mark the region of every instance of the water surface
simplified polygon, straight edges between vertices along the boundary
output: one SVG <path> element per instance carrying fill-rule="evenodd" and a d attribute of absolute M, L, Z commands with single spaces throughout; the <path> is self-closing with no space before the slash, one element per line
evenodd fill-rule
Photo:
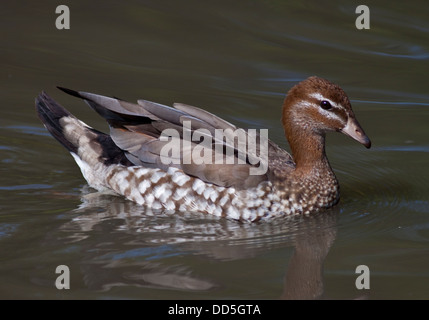
<path fill-rule="evenodd" d="M 94 299 L 117 298 L 158 299 L 276 299 L 287 298 L 362 299 L 429 299 L 429 94 L 427 88 L 427 75 L 429 71 L 429 6 L 423 1 L 410 1 L 394 5 L 388 1 L 369 2 L 371 30 L 357 30 L 355 9 L 360 3 L 353 1 L 332 1 L 329 5 L 314 1 L 240 1 L 207 4 L 197 0 L 182 3 L 171 1 L 88 2 L 75 0 L 71 6 L 71 30 L 56 30 L 55 25 L 57 2 L 5 2 L 0 5 L 2 96 L 0 124 L 0 299 Z M 374 144 L 370 151 L 345 136 L 330 134 L 327 139 L 327 154 L 341 185 L 342 200 L 334 209 L 313 216 L 279 219 L 266 223 L 246 224 L 197 214 L 153 212 L 117 197 L 96 193 L 87 186 L 72 158 L 43 128 L 34 111 L 34 98 L 43 89 L 83 120 L 99 130 L 107 130 L 106 124 L 82 102 L 57 90 L 56 85 L 134 100 L 141 98 L 167 104 L 181 102 L 202 107 L 240 126 L 269 129 L 270 138 L 287 149 L 280 122 L 280 109 L 284 95 L 291 86 L 311 75 L 324 77 L 341 85 L 349 95 L 359 121 Z M 57 265 L 68 265 L 71 275 L 71 290 L 57 290 L 55 284 Z M 370 290 L 356 290 L 356 268 L 364 264 L 370 269 Z"/>

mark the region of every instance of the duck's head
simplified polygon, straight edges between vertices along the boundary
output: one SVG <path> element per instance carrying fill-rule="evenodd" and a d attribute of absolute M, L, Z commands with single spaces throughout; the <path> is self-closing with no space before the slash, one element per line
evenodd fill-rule
<path fill-rule="evenodd" d="M 358 122 L 355 116 L 348 98 L 345 92 L 339 86 L 319 77 L 312 76 L 294 86 L 288 93 L 284 102 L 282 120 L 286 135 L 292 148 L 293 139 L 307 135 L 318 135 L 323 136 L 328 131 L 336 131 L 344 133 L 362 144 L 369 149 L 372 143 Z"/>

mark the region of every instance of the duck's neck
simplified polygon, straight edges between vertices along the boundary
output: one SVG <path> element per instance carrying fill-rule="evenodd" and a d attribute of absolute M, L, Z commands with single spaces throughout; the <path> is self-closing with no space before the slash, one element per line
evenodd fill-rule
<path fill-rule="evenodd" d="M 325 136 L 321 134 L 306 132 L 301 126 L 300 130 L 286 130 L 286 135 L 292 150 L 292 154 L 296 165 L 292 172 L 290 170 L 286 175 L 281 172 L 275 172 L 274 185 L 279 192 L 280 196 L 288 201 L 295 199 L 299 204 L 305 213 L 308 207 L 312 210 L 329 207 L 338 202 L 339 198 L 339 185 L 334 173 L 329 164 L 325 151 Z"/>
<path fill-rule="evenodd" d="M 325 153 L 325 135 L 322 133 L 318 133 L 308 130 L 295 130 L 291 127 L 290 130 L 286 129 L 286 134 L 296 166 L 296 171 L 309 172 L 316 168 L 318 170 L 325 170 L 332 171 Z"/>

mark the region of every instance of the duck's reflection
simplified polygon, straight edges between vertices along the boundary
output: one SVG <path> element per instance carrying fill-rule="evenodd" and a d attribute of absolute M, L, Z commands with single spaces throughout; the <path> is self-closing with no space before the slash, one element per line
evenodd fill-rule
<path fill-rule="evenodd" d="M 317 299 L 322 297 L 324 291 L 323 278 L 323 267 L 324 261 L 336 237 L 336 214 L 332 211 L 310 217 L 301 223 L 302 232 L 297 233 L 293 241 L 294 249 L 294 253 L 290 260 L 286 273 L 282 298 L 285 299 Z"/>
<path fill-rule="evenodd" d="M 218 260 L 237 260 L 250 258 L 264 253 L 271 249 L 286 247 L 294 247 L 294 253 L 290 259 L 285 275 L 281 299 L 314 299 L 321 298 L 323 294 L 323 263 L 336 236 L 336 210 L 330 210 L 315 215 L 280 219 L 251 224 L 238 222 L 206 215 L 151 211 L 119 197 L 98 193 L 85 193 L 82 198 L 82 203 L 72 220 L 62 225 L 61 232 L 63 240 L 68 243 L 78 242 L 82 246 L 92 246 L 85 251 L 81 267 L 85 277 L 85 285 L 94 290 L 105 290 L 122 285 L 193 291 L 204 291 L 216 288 L 219 284 L 214 280 L 200 278 L 194 275 L 190 267 L 179 264 L 166 266 L 162 263 L 163 259 L 173 259 L 185 252 L 208 256 Z M 94 246 L 94 235 L 97 239 Z"/>

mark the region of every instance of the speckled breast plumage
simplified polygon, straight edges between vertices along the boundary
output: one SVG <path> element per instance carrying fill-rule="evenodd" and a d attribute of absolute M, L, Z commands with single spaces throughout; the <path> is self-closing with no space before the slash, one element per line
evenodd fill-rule
<path fill-rule="evenodd" d="M 225 217 L 233 219 L 253 222 L 262 219 L 267 219 L 281 215 L 308 214 L 333 205 L 339 200 L 339 192 L 335 177 L 333 177 L 332 184 L 327 189 L 326 180 L 322 190 L 318 190 L 317 186 L 312 187 L 308 185 L 293 186 L 293 182 L 289 187 L 276 188 L 271 181 L 262 182 L 255 188 L 243 190 L 238 190 L 232 187 L 220 187 L 189 176 L 184 173 L 179 169 L 172 167 L 165 172 L 159 169 L 152 169 L 137 167 L 114 166 L 108 169 L 105 182 L 111 189 L 136 203 L 160 210 L 205 212 L 220 217 Z"/>

